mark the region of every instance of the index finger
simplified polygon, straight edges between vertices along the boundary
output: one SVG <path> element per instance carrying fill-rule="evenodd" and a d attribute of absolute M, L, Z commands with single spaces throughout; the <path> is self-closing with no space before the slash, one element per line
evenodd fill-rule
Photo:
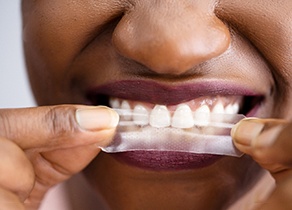
<path fill-rule="evenodd" d="M 39 148 L 46 147 L 70 147 L 89 144 L 104 144 L 108 136 L 113 133 L 114 129 L 118 122 L 119 117 L 112 109 L 105 107 L 96 107 L 77 105 L 61 105 L 57 106 L 47 106 L 31 108 L 9 109 L 0 109 L 0 136 L 12 140 L 23 149 Z"/>

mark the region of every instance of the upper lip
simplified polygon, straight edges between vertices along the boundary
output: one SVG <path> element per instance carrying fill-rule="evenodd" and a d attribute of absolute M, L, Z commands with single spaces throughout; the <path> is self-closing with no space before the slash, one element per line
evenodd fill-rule
<path fill-rule="evenodd" d="M 151 103 L 156 104 L 173 105 L 185 102 L 203 96 L 219 96 L 217 95 L 226 96 L 231 95 L 248 96 L 252 96 L 263 99 L 267 94 L 259 91 L 258 91 L 253 88 L 244 86 L 234 82 L 218 81 L 190 82 L 186 82 L 179 84 L 174 84 L 168 83 L 166 84 L 153 81 L 143 80 L 121 80 L 112 82 L 96 87 L 90 87 L 87 91 L 87 98 L 95 105 L 107 105 L 108 96 L 131 100 Z M 101 96 L 106 96 L 105 98 Z"/>

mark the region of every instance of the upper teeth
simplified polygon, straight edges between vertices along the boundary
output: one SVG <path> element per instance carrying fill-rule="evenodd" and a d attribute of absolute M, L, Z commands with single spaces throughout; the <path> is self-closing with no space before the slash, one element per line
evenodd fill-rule
<path fill-rule="evenodd" d="M 173 115 L 172 120 L 171 126 L 173 127 L 182 128 L 189 128 L 193 127 L 195 123 L 194 119 L 192 115 L 192 111 L 188 105 L 186 104 L 180 104 L 177 108 Z"/>
<path fill-rule="evenodd" d="M 190 128 L 196 125 L 201 126 L 205 126 L 209 124 L 210 118 L 210 113 L 221 114 L 237 114 L 239 110 L 239 102 L 234 102 L 225 106 L 220 100 L 213 104 L 211 109 L 207 104 L 203 103 L 193 111 L 189 105 L 185 103 L 177 105 L 175 110 L 173 113 L 169 111 L 168 107 L 164 105 L 155 105 L 152 110 L 147 106 L 145 106 L 141 103 L 133 103 L 133 109 L 131 108 L 130 101 L 114 98 L 110 98 L 110 106 L 113 108 L 122 110 L 122 115 L 123 119 L 129 121 L 131 120 L 134 124 L 142 126 L 149 125 L 153 127 L 168 127 L 170 126 L 178 128 Z"/>
<path fill-rule="evenodd" d="M 162 105 L 156 105 L 153 109 L 150 114 L 150 118 L 149 123 L 152 127 L 167 127 L 171 125 L 171 118 L 170 113 L 167 108 L 166 106 Z"/>
<path fill-rule="evenodd" d="M 140 105 L 136 105 L 134 108 L 133 113 L 136 113 L 136 115 L 133 115 L 133 121 L 137 123 L 136 124 L 144 126 L 144 125 L 148 125 L 149 121 L 149 115 L 148 111 L 144 106 Z M 140 115 L 137 114 L 142 114 Z"/>

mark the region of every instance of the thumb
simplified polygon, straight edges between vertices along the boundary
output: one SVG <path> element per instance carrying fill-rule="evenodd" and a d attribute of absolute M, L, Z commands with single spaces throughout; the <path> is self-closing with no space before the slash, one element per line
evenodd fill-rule
<path fill-rule="evenodd" d="M 240 150 L 245 153 L 252 156 L 254 160 L 255 160 L 265 168 L 271 172 L 275 173 L 286 168 L 290 167 L 292 163 L 292 154 L 291 156 L 292 146 L 291 136 L 292 130 L 292 123 L 285 120 L 279 119 L 258 119 L 248 118 L 241 121 L 232 129 L 231 134 L 234 141 L 235 146 Z"/>
<path fill-rule="evenodd" d="M 66 148 L 89 144 L 97 144 L 102 146 L 108 143 L 109 139 L 102 136 L 109 136 L 107 135 L 103 135 L 101 131 L 114 130 L 119 120 L 118 114 L 110 108 L 101 106 L 97 107 L 77 105 L 61 105 L 57 106 L 47 106 L 32 108 L 10 109 L 0 109 L 0 136 L 12 140 L 23 149 L 42 148 Z"/>

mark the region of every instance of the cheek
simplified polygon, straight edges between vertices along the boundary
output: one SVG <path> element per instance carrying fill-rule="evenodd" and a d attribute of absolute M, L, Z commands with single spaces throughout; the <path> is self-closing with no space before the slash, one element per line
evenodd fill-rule
<path fill-rule="evenodd" d="M 291 12 L 292 4 L 292 0 L 284 0 L 279 3 L 278 1 L 268 0 L 261 0 L 257 1 L 249 0 L 244 1 L 238 0 L 221 0 L 217 9 L 217 15 L 250 41 L 264 58 L 271 67 L 274 78 L 275 79 L 277 95 L 277 101 L 282 100 L 278 107 L 278 113 L 280 113 L 286 106 L 289 111 L 292 102 L 288 101 L 292 94 L 292 89 L 291 85 L 292 79 L 292 70 L 291 72 L 292 65 L 291 61 L 292 51 L 292 40 L 291 36 L 292 32 L 292 16 Z"/>
<path fill-rule="evenodd" d="M 51 65 L 58 68 L 65 68 L 82 50 L 88 44 L 97 36 L 102 25 L 123 11 L 123 7 L 112 0 L 108 1 L 83 1 L 61 0 L 53 0 L 49 1 L 36 1 L 34 5 L 27 7 L 23 6 L 24 28 L 24 38 L 25 44 L 47 64 Z"/>
<path fill-rule="evenodd" d="M 33 53 L 30 57 L 34 58 L 34 62 L 38 62 L 43 64 L 43 68 L 57 72 L 66 68 L 66 67 L 78 53 L 86 41 L 84 37 L 91 22 L 89 17 L 85 16 L 81 6 L 80 5 L 68 4 L 69 1 L 41 1 L 33 6 L 30 11 L 23 11 L 24 21 L 24 28 L 23 32 L 25 48 L 29 50 L 28 54 Z M 77 14 L 76 11 L 80 11 Z"/>
<path fill-rule="evenodd" d="M 220 18 L 224 20 L 250 40 L 251 43 L 264 55 L 267 60 L 275 69 L 277 73 L 288 76 L 286 79 L 291 81 L 291 63 L 292 47 L 291 49 L 292 40 L 291 36 L 292 30 L 292 16 L 291 11 L 292 5 L 292 1 L 288 0 L 281 1 L 281 4 L 278 2 L 270 0 L 266 1 L 262 0 L 258 1 L 246 0 L 248 1 L 232 0 L 221 0 L 222 5 L 219 8 L 217 12 Z"/>
<path fill-rule="evenodd" d="M 27 67 L 33 90 L 36 95 L 38 101 L 42 101 L 47 100 L 43 97 L 39 96 L 38 92 L 52 92 L 50 97 L 55 97 L 54 93 L 60 91 L 69 82 L 66 76 L 70 70 L 70 66 L 88 44 L 97 37 L 101 26 L 113 17 L 119 14 L 123 9 L 122 5 L 112 0 L 106 1 L 102 0 L 94 1 L 89 0 L 85 1 L 60 0 L 40 1 L 34 1 L 28 0 L 22 2 L 23 26 L 23 37 L 25 54 Z"/>

